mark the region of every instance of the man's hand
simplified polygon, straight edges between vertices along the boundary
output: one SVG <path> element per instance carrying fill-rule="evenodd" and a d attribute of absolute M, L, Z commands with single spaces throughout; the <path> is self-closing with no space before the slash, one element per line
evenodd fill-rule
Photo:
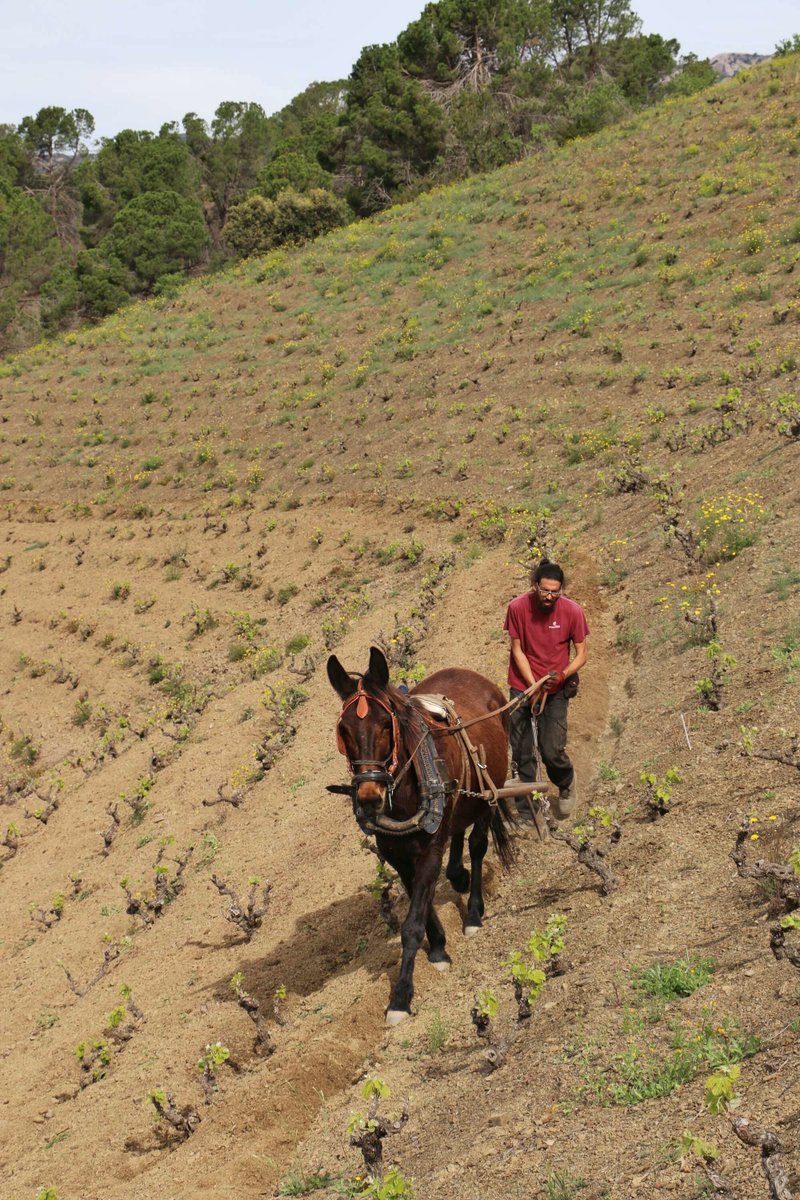
<path fill-rule="evenodd" d="M 551 672 L 543 686 L 543 690 L 548 694 L 552 694 L 559 690 L 565 681 L 565 676 L 563 672 L 558 671 Z"/>

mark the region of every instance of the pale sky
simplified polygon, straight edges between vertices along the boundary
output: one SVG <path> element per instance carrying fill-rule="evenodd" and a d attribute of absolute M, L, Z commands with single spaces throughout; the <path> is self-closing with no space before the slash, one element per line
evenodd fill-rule
<path fill-rule="evenodd" d="M 423 0 L 213 0 L 29 0 L 28 4 L 5 0 L 0 19 L 0 123 L 15 124 L 47 105 L 87 108 L 95 117 L 98 136 L 111 136 L 125 128 L 152 130 L 193 110 L 208 120 L 222 100 L 256 101 L 269 113 L 279 110 L 312 81 L 346 78 L 364 45 L 391 41 L 423 10 Z M 678 39 L 683 52 L 705 57 L 726 51 L 771 54 L 777 41 L 800 31 L 800 8 L 795 0 L 631 0 L 631 7 L 642 18 L 644 31 Z"/>

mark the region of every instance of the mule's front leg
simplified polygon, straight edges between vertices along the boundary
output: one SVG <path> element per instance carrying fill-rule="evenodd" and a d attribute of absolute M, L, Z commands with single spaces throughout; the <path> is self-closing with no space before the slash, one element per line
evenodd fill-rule
<path fill-rule="evenodd" d="M 481 816 L 477 819 L 469 836 L 469 846 L 471 866 L 471 884 L 464 930 L 465 936 L 474 936 L 482 926 L 482 920 L 484 913 L 484 904 L 482 892 L 482 868 L 488 845 L 488 832 L 489 818 Z"/>
<path fill-rule="evenodd" d="M 410 1008 L 413 995 L 413 974 L 416 956 L 426 932 L 429 940 L 430 950 L 429 956 L 432 963 L 449 963 L 450 959 L 446 952 L 444 930 L 432 907 L 435 888 L 441 865 L 442 854 L 440 849 L 432 847 L 418 859 L 412 880 L 406 885 L 410 898 L 409 910 L 401 930 L 402 954 L 400 971 L 391 996 L 385 1019 L 388 1026 L 397 1024 L 410 1014 Z"/>
<path fill-rule="evenodd" d="M 446 935 L 442 924 L 438 916 L 432 898 L 425 928 L 425 933 L 429 944 L 428 957 L 430 962 L 437 970 L 446 970 L 451 964 L 451 959 L 446 950 Z M 415 870 L 413 863 L 406 861 L 399 864 L 395 861 L 392 865 L 397 869 L 407 895 L 411 898 L 414 890 Z"/>

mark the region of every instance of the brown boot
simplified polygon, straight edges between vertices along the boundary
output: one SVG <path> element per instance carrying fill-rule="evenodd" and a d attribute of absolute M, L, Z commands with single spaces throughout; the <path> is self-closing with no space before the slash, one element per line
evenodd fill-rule
<path fill-rule="evenodd" d="M 560 790 L 559 795 L 551 804 L 551 809 L 556 820 L 563 820 L 571 816 L 574 812 L 577 806 L 578 799 L 576 774 L 573 770 L 573 776 L 571 782 L 567 787 Z"/>

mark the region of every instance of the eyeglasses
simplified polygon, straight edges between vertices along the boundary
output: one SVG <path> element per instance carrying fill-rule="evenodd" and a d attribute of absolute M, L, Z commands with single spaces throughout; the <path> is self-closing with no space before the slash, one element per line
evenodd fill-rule
<path fill-rule="evenodd" d="M 537 589 L 542 596 L 555 599 L 561 595 L 562 591 L 561 587 L 555 590 L 544 588 L 538 583 L 536 585 Z"/>

